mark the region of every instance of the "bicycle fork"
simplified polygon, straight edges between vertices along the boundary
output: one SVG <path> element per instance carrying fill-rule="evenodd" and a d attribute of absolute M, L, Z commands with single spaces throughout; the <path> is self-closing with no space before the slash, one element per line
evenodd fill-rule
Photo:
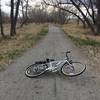
<path fill-rule="evenodd" d="M 70 63 L 68 60 L 66 60 L 68 65 L 70 66 L 69 69 L 70 67 L 73 73 L 75 70 L 73 65 L 71 64 Z"/>

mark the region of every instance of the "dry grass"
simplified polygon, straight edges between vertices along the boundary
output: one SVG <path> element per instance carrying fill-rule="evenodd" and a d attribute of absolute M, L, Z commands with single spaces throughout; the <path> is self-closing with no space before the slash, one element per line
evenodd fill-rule
<path fill-rule="evenodd" d="M 82 48 L 84 51 L 84 47 L 86 49 L 87 53 L 87 54 L 91 54 L 88 56 L 93 56 L 94 58 L 95 54 L 96 56 L 99 51 L 100 53 L 100 36 L 96 36 L 92 35 L 90 30 L 88 28 L 84 29 L 80 24 L 80 26 L 76 24 L 72 23 L 74 24 L 71 23 L 71 24 L 62 25 L 64 26 L 62 27 L 65 33 L 73 40 L 75 44 L 79 44 L 77 45 Z"/>
<path fill-rule="evenodd" d="M 29 25 L 22 27 L 24 28 L 18 29 L 17 28 L 17 33 L 16 37 L 10 38 L 3 40 L 0 41 L 0 64 L 1 66 L 4 65 L 8 64 L 12 62 L 14 58 L 19 55 L 28 48 L 33 47 L 37 40 L 39 40 L 41 37 L 40 36 L 44 35 L 40 33 L 46 32 L 48 31 L 43 31 L 44 27 L 47 27 L 47 25 L 43 25 L 29 24 Z M 9 25 L 6 25 L 5 29 L 7 29 L 4 31 L 9 31 Z M 5 67 L 0 67 L 2 69 Z"/>
<path fill-rule="evenodd" d="M 98 41 L 100 41 L 100 36 L 93 36 L 92 33 L 89 28 L 84 29 L 81 25 L 78 25 L 74 23 L 72 24 L 73 23 L 69 24 L 65 24 L 63 27 L 63 30 L 69 35 L 75 37 L 77 37 L 83 39 L 88 39 L 86 38 L 92 39 Z"/>
<path fill-rule="evenodd" d="M 67 24 L 63 25 L 62 29 L 63 29 L 66 34 L 77 44 L 79 44 L 77 45 L 82 47 L 83 46 L 89 46 L 87 47 L 91 48 L 91 50 L 89 49 L 90 52 L 92 49 L 93 48 L 94 48 L 93 51 L 95 52 L 95 48 L 100 48 L 100 36 L 95 36 L 91 34 L 93 32 L 89 31 L 91 30 L 87 28 L 85 29 L 81 26 L 83 25 L 78 25 L 74 23 L 70 23 L 72 24 Z"/>

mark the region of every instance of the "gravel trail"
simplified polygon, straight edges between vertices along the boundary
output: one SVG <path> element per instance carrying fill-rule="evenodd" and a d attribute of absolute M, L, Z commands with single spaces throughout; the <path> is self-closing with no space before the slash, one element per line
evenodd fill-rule
<path fill-rule="evenodd" d="M 23 54 L 23 56 L 17 59 L 13 64 L 9 65 L 8 69 L 6 71 L 2 72 L 0 72 L 0 100 L 100 100 L 100 75 L 96 76 L 94 72 L 89 69 L 91 69 L 89 65 L 88 61 L 79 49 L 74 46 L 73 44 L 58 27 L 51 25 L 49 25 L 49 31 L 47 35 L 35 46 L 30 50 Z M 42 60 L 46 58 L 46 57 L 53 58 L 57 59 L 64 58 L 65 55 L 61 52 L 64 52 L 68 50 L 72 50 L 72 54 L 73 60 L 77 60 L 82 62 L 86 64 L 87 65 L 87 69 L 82 75 L 75 77 L 70 78 L 62 75 L 49 73 L 41 76 L 37 78 L 27 78 L 25 75 L 25 70 L 26 66 L 31 64 L 35 61 L 38 60 Z"/>

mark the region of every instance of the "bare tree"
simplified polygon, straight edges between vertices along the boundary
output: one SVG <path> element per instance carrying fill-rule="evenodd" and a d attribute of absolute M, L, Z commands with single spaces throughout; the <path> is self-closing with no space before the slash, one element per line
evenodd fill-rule
<path fill-rule="evenodd" d="M 56 0 L 54 3 L 53 0 L 49 0 L 49 2 L 48 2 L 45 0 L 42 1 L 46 4 L 46 5 L 55 7 L 56 8 L 60 8 L 60 9 L 72 14 L 72 15 L 76 16 L 83 24 L 85 28 L 86 25 L 84 19 L 80 17 L 77 13 L 72 11 L 72 10 L 69 9 L 69 6 L 68 8 L 64 6 L 63 8 L 62 4 L 71 4 L 73 4 L 69 2 L 63 3 L 61 1 L 61 0 L 59 1 L 61 2 L 58 1 Z"/>
<path fill-rule="evenodd" d="M 75 0 L 70 0 L 75 7 L 77 10 L 78 8 L 79 13 L 80 12 L 88 26 L 89 26 L 93 33 L 95 33 L 95 31 L 94 27 L 90 21 L 89 20 L 84 13 L 80 8 L 77 3 L 78 2 L 73 1 Z M 83 1 L 79 0 L 77 1 L 81 2 Z M 88 9 L 86 7 L 84 8 Z M 85 7 L 84 3 L 83 4 Z M 87 11 L 88 11 L 89 10 L 87 10 Z"/>
<path fill-rule="evenodd" d="M 4 39 L 5 37 L 3 29 L 3 22 L 2 17 L 1 4 L 1 0 L 0 1 L 0 22 L 1 34 Z"/>
<path fill-rule="evenodd" d="M 10 30 L 10 35 L 13 36 L 16 34 L 16 23 L 17 23 L 17 19 L 18 19 L 19 5 L 20 5 L 20 0 L 17 0 L 15 3 L 14 0 L 11 0 L 10 6 L 11 6 L 10 19 L 11 20 L 11 30 Z M 15 10 L 14 9 L 15 8 Z M 14 12 L 15 11 L 15 12 Z"/>
<path fill-rule="evenodd" d="M 58 21 L 60 24 L 64 24 L 66 20 L 66 12 L 62 10 L 59 8 L 58 11 Z"/>
<path fill-rule="evenodd" d="M 97 11 L 97 27 L 96 25 L 97 29 L 96 31 L 98 32 L 96 33 L 100 33 L 100 0 L 96 0 L 96 5 L 98 10 Z"/>
<path fill-rule="evenodd" d="M 24 27 L 22 26 L 27 23 L 28 19 L 28 9 L 32 7 L 29 5 L 29 0 L 21 0 L 21 6 L 22 18 L 21 22 L 20 27 Z"/>
<path fill-rule="evenodd" d="M 14 0 L 11 0 L 11 4 L 10 2 L 11 6 L 10 17 L 11 24 L 10 33 L 11 36 L 14 36 Z"/>
<path fill-rule="evenodd" d="M 93 5 L 92 0 L 90 0 L 89 4 L 87 4 L 87 0 L 64 0 L 66 1 L 60 0 L 48 0 L 50 1 L 42 0 L 48 5 L 53 6 L 59 8 L 68 12 L 72 14 L 78 18 L 83 24 L 85 27 L 85 22 L 87 24 L 90 29 L 91 29 L 94 34 L 95 34 L 95 29 L 93 23 L 95 23 L 94 11 L 93 7 L 92 3 Z M 72 11 L 69 9 L 64 9 L 64 7 L 62 5 L 72 5 L 76 8 L 75 9 L 79 10 L 78 11 L 81 15 L 81 16 L 77 14 L 77 13 Z M 83 7 L 86 9 L 87 13 L 86 15 L 84 12 L 85 11 L 80 8 Z M 91 7 L 92 11 L 92 15 L 89 9 Z M 59 5 L 60 3 L 61 5 Z M 90 19 L 91 17 L 91 21 Z"/>
<path fill-rule="evenodd" d="M 16 27 L 18 16 L 20 3 L 20 0 L 17 0 L 16 6 L 16 10 L 14 20 L 14 34 L 16 34 Z"/>

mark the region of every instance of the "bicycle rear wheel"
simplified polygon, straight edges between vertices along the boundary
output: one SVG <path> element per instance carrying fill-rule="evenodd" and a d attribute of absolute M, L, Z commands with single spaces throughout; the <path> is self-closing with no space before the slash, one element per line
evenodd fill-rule
<path fill-rule="evenodd" d="M 44 73 L 45 73 L 47 67 L 46 64 L 34 64 L 30 65 L 30 66 L 26 68 L 25 75 L 28 77 L 32 78 L 42 75 Z"/>
<path fill-rule="evenodd" d="M 65 63 L 61 69 L 61 71 L 64 75 L 68 76 L 72 76 L 70 77 L 75 76 L 76 76 L 81 74 L 85 71 L 86 67 L 85 65 L 79 62 L 72 62 L 72 64 L 70 65 L 66 64 Z"/>

